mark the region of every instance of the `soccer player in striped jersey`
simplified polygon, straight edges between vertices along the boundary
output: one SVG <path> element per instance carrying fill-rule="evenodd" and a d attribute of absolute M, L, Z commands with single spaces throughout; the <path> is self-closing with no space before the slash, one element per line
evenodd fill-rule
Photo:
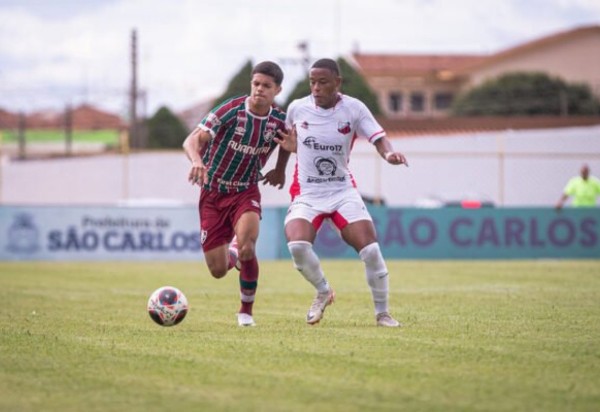
<path fill-rule="evenodd" d="M 324 275 L 319 259 L 312 248 L 317 233 L 324 220 L 330 220 L 339 230 L 343 240 L 356 250 L 364 264 L 367 283 L 371 289 L 377 326 L 396 327 L 401 325 L 388 312 L 388 271 L 378 243 L 372 219 L 357 189 L 348 165 L 352 144 L 356 138 L 364 138 L 374 145 L 377 151 L 384 160 L 393 165 L 407 164 L 405 156 L 393 149 L 382 128 L 365 105 L 359 100 L 338 92 L 341 84 L 340 69 L 333 59 L 320 59 L 312 65 L 309 76 L 311 95 L 294 101 L 288 107 L 286 123 L 290 133 L 284 133 L 276 140 L 288 150 L 296 153 L 296 166 L 293 183 L 290 188 L 292 199 L 285 221 L 285 231 L 294 265 L 316 290 L 316 295 L 306 317 L 307 324 L 315 324 L 320 321 L 327 306 L 333 302 L 335 294 Z"/>
<path fill-rule="evenodd" d="M 239 326 L 254 326 L 253 309 L 259 274 L 259 266 L 255 252 L 261 213 L 261 197 L 258 185 L 261 170 L 270 155 L 278 145 L 274 140 L 279 130 L 285 130 L 285 113 L 274 105 L 274 99 L 280 93 L 283 73 L 280 67 L 272 62 L 266 61 L 253 66 L 250 94 L 228 100 L 216 106 L 187 137 L 183 144 L 184 150 L 192 165 L 188 175 L 188 181 L 201 187 L 199 205 L 201 241 L 206 263 L 212 276 L 221 279 L 233 265 L 228 247 L 235 235 L 238 247 L 240 295 L 241 305 L 237 315 Z M 285 169 L 290 153 L 280 148 L 275 168 L 264 175 L 264 182 L 282 189 L 285 182 Z"/>

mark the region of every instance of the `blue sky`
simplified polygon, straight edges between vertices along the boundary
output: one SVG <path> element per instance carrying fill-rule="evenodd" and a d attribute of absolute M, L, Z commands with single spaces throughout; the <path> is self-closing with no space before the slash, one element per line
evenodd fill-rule
<path fill-rule="evenodd" d="M 583 25 L 600 24 L 600 0 L 302 0 L 86 0 L 0 0 L 0 97 L 0 107 L 9 110 L 61 109 L 64 105 L 88 102 L 122 114 L 127 114 L 127 90 L 129 82 L 129 40 L 132 29 L 136 28 L 139 41 L 139 85 L 146 93 L 146 113 L 151 114 L 162 104 L 180 110 L 219 94 L 231 78 L 247 60 L 272 60 L 281 62 L 285 72 L 284 93 L 290 91 L 302 74 L 301 66 L 290 62 L 300 57 L 297 43 L 307 40 L 311 58 L 344 56 L 357 49 L 365 53 L 469 53 L 488 54 L 549 34 Z"/>

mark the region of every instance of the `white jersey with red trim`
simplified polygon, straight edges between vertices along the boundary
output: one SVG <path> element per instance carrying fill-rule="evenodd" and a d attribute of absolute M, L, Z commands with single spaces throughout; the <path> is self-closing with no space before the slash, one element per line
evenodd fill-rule
<path fill-rule="evenodd" d="M 348 167 L 350 152 L 356 138 L 366 138 L 372 144 L 386 134 L 364 103 L 357 99 L 343 94 L 339 94 L 339 100 L 333 108 L 325 109 L 317 107 L 311 95 L 293 101 L 288 108 L 286 120 L 286 125 L 290 130 L 293 125 L 296 129 L 298 142 L 295 171 L 290 191 L 292 198 L 301 193 L 326 193 L 356 186 L 354 179 Z"/>

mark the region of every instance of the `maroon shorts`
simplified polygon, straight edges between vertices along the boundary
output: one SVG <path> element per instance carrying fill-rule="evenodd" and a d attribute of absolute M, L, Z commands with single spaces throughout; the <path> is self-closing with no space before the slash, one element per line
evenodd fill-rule
<path fill-rule="evenodd" d="M 239 193 L 222 193 L 215 191 L 202 190 L 200 197 L 199 206 L 201 237 L 202 248 L 205 252 L 227 243 L 231 241 L 234 235 L 234 228 L 236 223 L 242 214 L 249 211 L 254 211 L 261 217 L 261 195 L 257 184 Z"/>

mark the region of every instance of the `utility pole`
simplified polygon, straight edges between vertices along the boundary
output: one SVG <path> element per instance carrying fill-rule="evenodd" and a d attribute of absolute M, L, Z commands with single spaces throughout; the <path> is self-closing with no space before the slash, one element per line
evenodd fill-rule
<path fill-rule="evenodd" d="M 26 118 L 24 113 L 20 111 L 18 118 L 18 158 L 23 161 L 26 157 Z"/>
<path fill-rule="evenodd" d="M 72 110 L 69 104 L 65 106 L 64 116 L 64 120 L 65 142 L 65 152 L 67 156 L 71 156 L 72 154 L 73 127 Z"/>
<path fill-rule="evenodd" d="M 132 147 L 139 148 L 141 144 L 137 131 L 137 100 L 138 96 L 137 85 L 137 34 L 134 28 L 131 33 L 131 79 L 129 95 L 129 140 Z"/>

